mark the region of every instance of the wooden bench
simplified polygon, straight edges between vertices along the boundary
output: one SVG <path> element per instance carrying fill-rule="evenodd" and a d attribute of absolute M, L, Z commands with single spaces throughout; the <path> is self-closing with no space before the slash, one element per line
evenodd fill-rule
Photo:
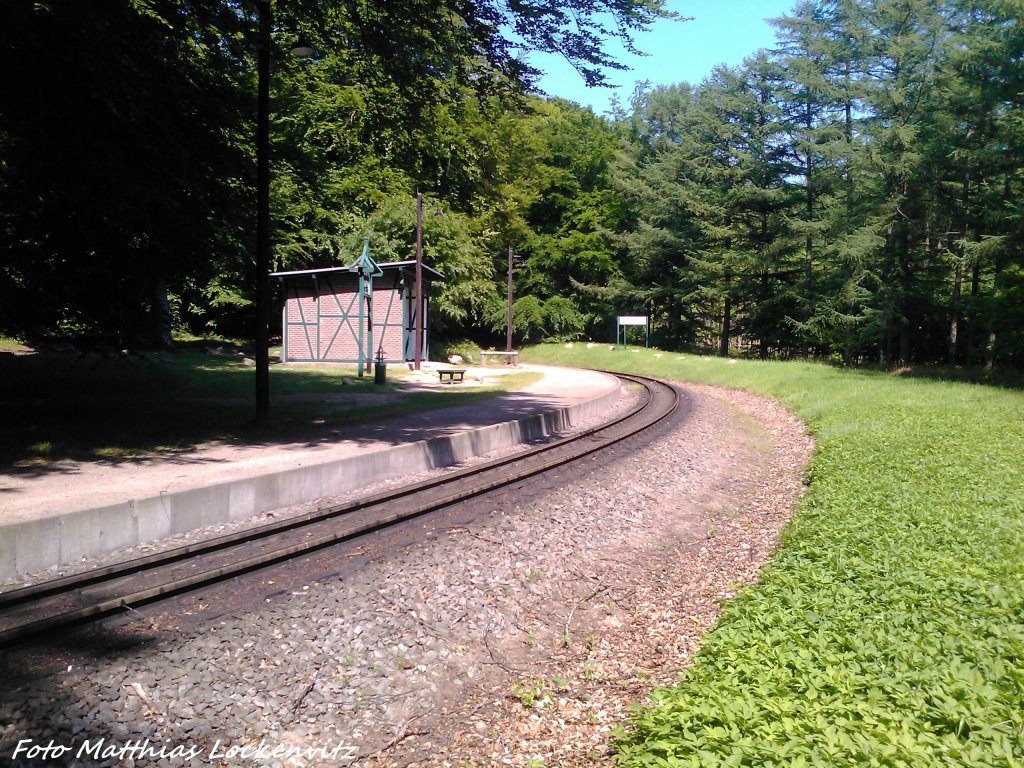
<path fill-rule="evenodd" d="M 480 354 L 484 365 L 489 365 L 488 357 L 497 357 L 504 358 L 504 362 L 509 365 L 518 365 L 518 351 L 506 351 L 482 350 Z"/>
<path fill-rule="evenodd" d="M 466 371 L 465 369 L 438 369 L 439 382 L 443 382 L 447 376 L 447 378 L 449 383 L 454 383 L 457 377 L 458 382 L 463 382 Z"/>

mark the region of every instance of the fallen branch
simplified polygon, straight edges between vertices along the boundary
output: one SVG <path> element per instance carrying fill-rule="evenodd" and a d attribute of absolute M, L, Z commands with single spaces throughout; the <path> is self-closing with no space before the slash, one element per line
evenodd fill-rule
<path fill-rule="evenodd" d="M 589 601 L 603 592 L 606 592 L 609 588 L 606 586 L 600 586 L 587 596 L 587 597 L 577 601 L 572 607 L 567 617 L 564 625 L 563 638 L 564 643 L 567 647 L 570 643 L 570 624 L 577 609 L 583 604 Z"/>
<path fill-rule="evenodd" d="M 522 670 L 511 667 L 504 661 L 496 657 L 494 649 L 492 648 L 489 640 L 490 628 L 485 630 L 483 638 L 485 646 L 493 663 L 501 668 L 511 677 L 523 674 Z"/>
<path fill-rule="evenodd" d="M 409 731 L 408 729 L 411 723 L 420 718 L 426 716 L 429 712 L 422 712 L 407 719 L 407 720 L 392 739 L 381 747 L 374 751 L 365 755 L 362 759 L 367 761 L 373 759 L 378 758 L 384 753 L 393 749 L 407 739 L 419 736 L 429 735 L 429 731 L 424 730 L 414 731 Z"/>
<path fill-rule="evenodd" d="M 314 673 L 313 678 L 296 701 L 292 708 L 292 713 L 297 714 L 302 704 L 306 698 L 312 691 L 316 685 L 319 669 Z"/>

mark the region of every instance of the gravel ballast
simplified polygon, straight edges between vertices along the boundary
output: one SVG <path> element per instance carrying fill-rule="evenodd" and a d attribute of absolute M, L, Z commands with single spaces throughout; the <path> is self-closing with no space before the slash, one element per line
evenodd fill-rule
<path fill-rule="evenodd" d="M 398 766 L 599 765 L 607 761 L 610 728 L 623 723 L 625 706 L 642 701 L 650 687 L 675 681 L 736 584 L 754 581 L 800 494 L 811 442 L 798 421 L 774 402 L 746 393 L 686 385 L 684 415 L 650 445 L 621 445 L 615 458 L 593 459 L 574 469 L 499 491 L 368 542 L 332 554 L 330 563 L 262 577 L 258 586 L 238 584 L 251 603 L 214 618 L 207 603 L 230 602 L 220 595 L 181 600 L 177 620 L 195 611 L 205 617 L 181 624 L 158 612 L 141 614 L 131 625 L 108 628 L 103 643 L 89 650 L 45 648 L 43 659 L 7 657 L 0 715 L 0 755 L 17 765 L 394 765 Z M 45 762 L 41 751 L 49 742 L 67 752 Z"/>

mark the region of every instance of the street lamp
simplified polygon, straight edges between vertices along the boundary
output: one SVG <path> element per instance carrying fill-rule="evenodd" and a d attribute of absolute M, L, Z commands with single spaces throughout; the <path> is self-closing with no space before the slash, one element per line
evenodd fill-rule
<path fill-rule="evenodd" d="M 269 83 L 270 79 L 270 53 L 272 18 L 271 0 L 257 0 L 258 25 L 256 154 L 257 160 L 256 291 L 256 318 L 257 322 L 255 359 L 256 367 L 256 409 L 255 424 L 262 425 L 268 421 L 270 396 L 269 381 L 270 264 L 271 260 L 269 195 L 270 173 L 269 121 L 270 117 Z M 299 57 L 313 56 L 316 52 L 301 36 L 298 45 L 290 52 Z"/>
<path fill-rule="evenodd" d="M 414 370 L 421 370 L 422 344 L 422 315 L 423 311 L 422 298 L 422 290 L 423 286 L 422 273 L 422 193 L 417 189 L 416 198 L 416 214 L 414 288 L 415 293 L 413 310 L 414 314 L 412 326 L 414 335 Z"/>
<path fill-rule="evenodd" d="M 296 45 L 290 49 L 291 54 L 297 58 L 311 58 L 317 55 L 317 50 L 311 44 L 304 33 L 300 33 Z"/>

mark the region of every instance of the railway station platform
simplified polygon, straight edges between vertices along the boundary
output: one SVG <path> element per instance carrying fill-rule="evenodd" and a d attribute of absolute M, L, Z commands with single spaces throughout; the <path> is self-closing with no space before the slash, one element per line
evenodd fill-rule
<path fill-rule="evenodd" d="M 238 521 L 274 510 L 354 490 L 374 483 L 453 464 L 562 431 L 605 412 L 620 397 L 620 384 L 614 377 L 591 371 L 540 366 L 520 366 L 518 370 L 537 370 L 543 377 L 522 389 L 494 396 L 476 404 L 412 413 L 397 418 L 345 428 L 336 439 L 255 445 L 217 445 L 116 463 L 57 462 L 46 471 L 0 475 L 0 580 L 59 566 L 214 525 Z M 437 385 L 437 375 L 430 371 L 409 387 Z M 494 376 L 494 369 L 469 369 L 466 377 Z"/>

